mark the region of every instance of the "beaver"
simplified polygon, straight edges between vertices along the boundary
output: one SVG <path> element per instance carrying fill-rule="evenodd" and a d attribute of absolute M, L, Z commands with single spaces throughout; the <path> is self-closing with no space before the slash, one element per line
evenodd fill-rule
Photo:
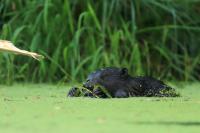
<path fill-rule="evenodd" d="M 109 98 L 118 98 L 137 97 L 176 97 L 180 95 L 175 91 L 175 89 L 167 85 L 162 81 L 156 79 L 152 77 L 141 76 L 133 77 L 129 75 L 128 70 L 127 68 L 122 68 L 110 67 L 108 68 L 104 68 L 96 71 L 89 74 L 87 80 L 83 84 L 82 88 L 74 87 L 70 89 L 67 96 L 70 97 L 77 97 L 81 96 L 88 97 Z"/>

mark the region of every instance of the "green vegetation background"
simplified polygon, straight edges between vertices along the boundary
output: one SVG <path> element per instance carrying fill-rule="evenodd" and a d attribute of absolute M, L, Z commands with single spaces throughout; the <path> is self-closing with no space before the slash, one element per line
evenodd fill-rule
<path fill-rule="evenodd" d="M 16 56 L 5 53 L 0 53 L 0 83 L 5 83 L 9 84 L 14 81 L 49 82 L 63 81 L 67 82 L 72 81 L 82 81 L 88 73 L 98 68 L 112 66 L 127 67 L 132 75 L 144 75 L 155 76 L 158 78 L 172 80 L 196 80 L 200 79 L 200 19 L 200 0 L 97 0 L 5 0 L 0 0 L 0 38 L 13 41 L 18 47 L 29 50 L 38 52 L 46 56 L 46 59 L 40 62 L 36 62 L 29 58 Z"/>

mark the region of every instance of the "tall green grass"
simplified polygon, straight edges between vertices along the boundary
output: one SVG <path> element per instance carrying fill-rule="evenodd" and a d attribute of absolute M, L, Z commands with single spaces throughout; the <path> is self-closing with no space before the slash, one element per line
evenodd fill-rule
<path fill-rule="evenodd" d="M 6 83 L 10 84 L 14 81 L 43 82 L 52 82 L 61 81 L 66 82 L 83 80 L 88 73 L 98 68 L 110 66 L 127 67 L 132 75 L 147 75 L 170 80 L 174 79 L 187 81 L 200 79 L 200 16 L 200 0 L 140 0 L 101 0 L 97 1 L 93 0 L 39 0 L 35 1 L 29 0 L 24 1 L 20 0 L 8 0 L 0 2 L 0 20 L 3 24 L 1 30 L 0 38 L 13 41 L 18 47 L 44 54 L 47 58 L 40 62 L 36 62 L 29 58 L 2 53 L 0 55 L 0 83 Z"/>

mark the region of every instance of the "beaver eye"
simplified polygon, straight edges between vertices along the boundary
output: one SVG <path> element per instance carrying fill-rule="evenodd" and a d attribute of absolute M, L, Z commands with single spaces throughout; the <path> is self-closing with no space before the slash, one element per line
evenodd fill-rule
<path fill-rule="evenodd" d="M 124 76 L 128 75 L 128 69 L 126 68 L 122 68 L 120 72 L 120 75 Z"/>
<path fill-rule="evenodd" d="M 103 81 L 106 76 L 105 72 L 104 74 L 103 72 L 100 76 L 100 80 L 101 78 Z"/>

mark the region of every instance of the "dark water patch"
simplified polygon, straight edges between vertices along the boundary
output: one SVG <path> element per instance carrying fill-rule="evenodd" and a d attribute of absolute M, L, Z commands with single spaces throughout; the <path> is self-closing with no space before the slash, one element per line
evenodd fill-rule
<path fill-rule="evenodd" d="M 134 122 L 134 124 L 141 125 L 158 125 L 171 126 L 175 125 L 180 126 L 200 126 L 200 121 L 160 121 L 154 122 L 143 121 L 139 122 Z"/>

